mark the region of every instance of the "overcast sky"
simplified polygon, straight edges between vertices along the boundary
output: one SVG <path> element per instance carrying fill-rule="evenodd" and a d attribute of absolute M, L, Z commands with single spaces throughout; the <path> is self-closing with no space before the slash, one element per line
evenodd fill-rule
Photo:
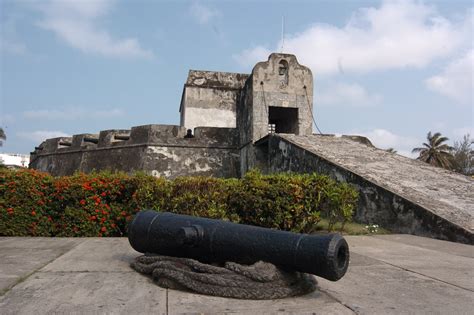
<path fill-rule="evenodd" d="M 473 66 L 474 60 L 473 30 L 474 12 L 471 1 L 231 1 L 121 1 L 117 0 L 33 1 L 15 1 L 1 0 L 0 47 L 1 58 L 0 99 L 0 125 L 6 132 L 8 139 L 0 150 L 4 152 L 27 153 L 46 138 L 149 124 L 179 124 L 179 104 L 183 85 L 189 69 L 194 69 L 249 73 L 256 62 L 265 60 L 272 51 L 296 54 L 300 63 L 312 68 L 315 86 L 314 107 L 315 117 L 320 129 L 325 133 L 366 135 L 380 148 L 392 147 L 406 155 L 424 141 L 428 131 L 439 131 L 453 140 L 459 140 L 466 132 L 474 136 Z M 285 40 L 281 42 L 282 15 L 285 17 Z"/>

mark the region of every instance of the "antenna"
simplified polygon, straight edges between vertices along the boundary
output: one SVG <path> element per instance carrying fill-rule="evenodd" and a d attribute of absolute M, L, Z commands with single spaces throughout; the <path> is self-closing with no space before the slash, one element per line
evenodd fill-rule
<path fill-rule="evenodd" d="M 282 16 L 282 23 L 281 40 L 281 51 L 279 52 L 283 53 L 284 45 L 284 40 L 285 38 L 284 33 L 285 29 L 284 31 L 285 21 L 284 16 Z"/>

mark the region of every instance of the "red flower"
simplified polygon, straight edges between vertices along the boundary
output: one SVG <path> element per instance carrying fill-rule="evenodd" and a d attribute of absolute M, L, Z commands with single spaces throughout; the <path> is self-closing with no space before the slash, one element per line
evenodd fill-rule
<path fill-rule="evenodd" d="M 52 220 L 52 219 L 49 215 L 47 219 L 47 220 L 51 222 Z"/>
<path fill-rule="evenodd" d="M 106 192 L 102 192 L 101 195 L 103 197 L 107 196 L 106 195 Z"/>
<path fill-rule="evenodd" d="M 122 210 L 121 215 L 125 217 L 127 213 L 124 211 L 123 212 Z"/>
<path fill-rule="evenodd" d="M 34 212 L 33 210 L 31 213 L 32 216 L 35 216 L 36 214 L 35 210 Z"/>
<path fill-rule="evenodd" d="M 81 205 L 85 205 L 86 204 L 86 200 L 82 199 L 81 198 L 80 203 Z"/>
<path fill-rule="evenodd" d="M 91 220 L 96 220 L 96 216 L 91 216 Z"/>
<path fill-rule="evenodd" d="M 102 227 L 101 230 L 102 232 L 106 232 L 107 231 L 106 227 Z"/>
<path fill-rule="evenodd" d="M 115 228 L 116 226 L 115 222 L 114 224 L 113 222 L 111 225 L 112 228 Z"/>

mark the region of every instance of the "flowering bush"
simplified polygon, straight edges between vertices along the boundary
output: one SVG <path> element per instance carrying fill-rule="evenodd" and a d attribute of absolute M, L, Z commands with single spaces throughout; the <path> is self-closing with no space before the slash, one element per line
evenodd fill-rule
<path fill-rule="evenodd" d="M 242 179 L 225 179 L 205 177 L 183 177 L 172 180 L 157 178 L 139 173 L 133 176 L 122 173 L 101 172 L 87 175 L 80 173 L 71 176 L 53 177 L 48 174 L 32 170 L 18 170 L 0 169 L 0 236 L 125 236 L 127 231 L 127 225 L 137 211 L 144 209 L 150 209 L 213 218 L 298 232 L 310 232 L 319 221 L 321 216 L 328 217 L 331 222 L 345 222 L 350 220 L 357 200 L 357 192 L 346 184 L 338 183 L 328 177 L 315 174 L 296 175 L 290 174 L 263 175 L 255 171 L 250 172 Z"/>
<path fill-rule="evenodd" d="M 370 225 L 366 225 L 365 228 L 369 234 L 376 233 L 377 233 L 379 229 L 379 225 L 375 224 L 368 224 Z"/>

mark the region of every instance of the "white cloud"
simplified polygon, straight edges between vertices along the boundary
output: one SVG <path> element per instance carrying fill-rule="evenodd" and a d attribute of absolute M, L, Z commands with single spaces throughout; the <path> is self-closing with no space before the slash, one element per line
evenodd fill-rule
<path fill-rule="evenodd" d="M 474 138 L 474 127 L 472 126 L 466 126 L 468 127 L 463 127 L 454 129 L 452 133 L 455 136 L 461 138 L 465 135 L 468 134 L 473 138 Z"/>
<path fill-rule="evenodd" d="M 45 140 L 50 138 L 61 137 L 71 137 L 68 134 L 61 131 L 56 131 L 38 130 L 40 131 L 26 132 L 21 132 L 17 133 L 17 137 L 36 143 L 40 143 Z"/>
<path fill-rule="evenodd" d="M 358 84 L 338 83 L 336 84 L 330 85 L 321 90 L 316 86 L 314 98 L 314 104 L 330 106 L 335 105 L 359 107 L 366 107 L 378 105 L 382 100 L 382 96 L 378 94 L 371 94 L 362 86 Z"/>
<path fill-rule="evenodd" d="M 332 74 L 342 72 L 366 73 L 371 71 L 415 67 L 419 68 L 427 65 L 436 59 L 451 55 L 457 49 L 471 40 L 466 21 L 452 21 L 440 15 L 433 6 L 429 6 L 420 2 L 408 1 L 384 1 L 379 8 L 370 7 L 357 10 L 350 18 L 345 25 L 341 27 L 325 24 L 316 24 L 299 33 L 288 36 L 285 41 L 284 51 L 297 55 L 301 63 L 310 66 L 316 75 Z M 246 66 L 250 66 L 262 60 L 260 52 L 269 50 L 266 46 L 258 46 L 247 50 L 238 55 L 241 62 Z M 272 47 L 281 47 L 279 43 Z"/>
<path fill-rule="evenodd" d="M 474 61 L 474 49 L 471 49 L 462 57 L 449 63 L 441 73 L 426 80 L 425 82 L 428 88 L 436 92 L 455 100 L 461 104 L 471 104 L 472 106 L 474 95 L 473 97 L 474 85 L 473 73 Z"/>
<path fill-rule="evenodd" d="M 190 13 L 199 24 L 206 24 L 210 22 L 210 20 L 216 17 L 220 16 L 221 12 L 216 9 L 205 6 L 204 5 L 197 2 L 194 2 L 191 6 L 189 10 Z"/>
<path fill-rule="evenodd" d="M 234 54 L 232 57 L 241 65 L 245 67 L 248 66 L 252 66 L 261 61 L 266 61 L 271 53 L 271 50 L 268 49 L 262 46 L 256 46 L 256 47 L 242 51 L 240 54 Z"/>
<path fill-rule="evenodd" d="M 24 111 L 22 114 L 24 118 L 31 119 L 58 120 L 62 120 L 95 119 L 99 119 L 107 117 L 117 117 L 125 115 L 122 109 L 116 108 L 109 109 L 91 110 L 87 110 L 83 108 L 71 108 L 73 107 L 61 110 L 53 109 L 44 109 Z"/>
<path fill-rule="evenodd" d="M 100 18 L 108 13 L 113 1 L 109 0 L 79 1 L 69 0 L 51 0 L 46 3 L 42 3 L 37 8 L 43 13 L 44 17 L 38 24 L 41 28 L 52 31 L 62 40 L 71 46 L 85 53 L 114 57 L 131 58 L 149 58 L 153 57 L 153 53 L 149 50 L 143 49 L 137 39 L 133 38 L 114 39 L 107 31 L 100 28 L 99 23 Z"/>
<path fill-rule="evenodd" d="M 0 53 L 10 54 L 15 55 L 24 55 L 27 51 L 25 44 L 19 40 L 17 32 L 17 24 L 20 17 L 13 15 L 8 15 L 0 21 Z"/>
<path fill-rule="evenodd" d="M 415 147 L 420 145 L 421 143 L 418 139 L 408 136 L 404 136 L 398 135 L 388 130 L 384 129 L 374 129 L 369 131 L 361 132 L 356 131 L 348 134 L 360 135 L 366 137 L 377 147 L 383 149 L 393 148 L 397 150 L 398 154 L 413 158 L 418 155 L 411 153 L 411 150 Z"/>

